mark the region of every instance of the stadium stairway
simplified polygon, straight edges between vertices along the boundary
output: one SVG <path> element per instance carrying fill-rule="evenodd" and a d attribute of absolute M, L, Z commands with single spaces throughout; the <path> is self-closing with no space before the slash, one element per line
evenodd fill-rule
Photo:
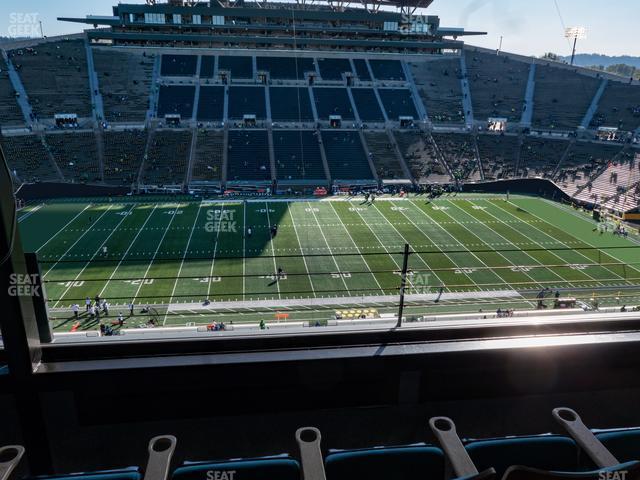
<path fill-rule="evenodd" d="M 93 118 L 95 122 L 100 122 L 104 121 L 105 117 L 103 100 L 100 89 L 98 77 L 95 68 L 93 52 L 87 39 L 85 39 L 84 43 L 86 54 L 89 84 L 91 94 L 92 110 Z"/>
<path fill-rule="evenodd" d="M 462 99 L 463 111 L 465 119 L 465 123 L 468 128 L 472 128 L 474 124 L 474 118 L 472 100 L 467 71 L 465 55 L 460 55 L 460 59 L 461 79 L 460 79 L 462 91 Z"/>
<path fill-rule="evenodd" d="M 428 113 L 424 104 L 420 96 L 416 85 L 410 68 L 408 64 L 404 60 L 401 63 L 403 70 L 405 76 L 419 116 L 418 120 L 423 121 L 423 120 L 429 124 Z"/>
<path fill-rule="evenodd" d="M 522 128 L 530 128 L 532 124 L 533 113 L 534 109 L 535 87 L 536 64 L 533 61 L 530 66 L 529 74 L 525 94 L 523 110 L 520 123 Z"/>
<path fill-rule="evenodd" d="M 590 125 L 594 116 L 598 110 L 600 101 L 608 84 L 608 81 L 605 77 L 601 82 L 599 87 L 595 94 L 589 107 L 581 123 L 580 128 L 587 129 Z"/>
<path fill-rule="evenodd" d="M 149 109 L 146 120 L 145 125 L 148 129 L 151 125 L 151 120 L 156 117 L 158 109 L 159 89 L 158 81 L 160 76 L 161 64 L 161 55 L 156 55 L 153 68 L 152 74 L 151 87 L 149 90 Z"/>
<path fill-rule="evenodd" d="M 16 71 L 12 63 L 9 59 L 5 50 L 2 50 L 2 55 L 8 67 L 9 78 L 14 89 L 19 95 L 16 99 L 24 117 L 26 125 L 31 125 L 32 123 L 31 119 L 33 116 L 32 108 L 29 102 L 27 93 L 18 73 Z"/>

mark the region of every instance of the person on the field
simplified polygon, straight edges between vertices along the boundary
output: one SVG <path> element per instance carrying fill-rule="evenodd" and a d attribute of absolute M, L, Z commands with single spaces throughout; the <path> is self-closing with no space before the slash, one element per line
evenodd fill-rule
<path fill-rule="evenodd" d="M 118 325 L 121 327 L 123 327 L 125 321 L 123 316 L 122 313 L 119 313 L 118 318 Z"/>
<path fill-rule="evenodd" d="M 129 316 L 134 316 L 134 304 L 132 301 L 129 305 Z"/>
<path fill-rule="evenodd" d="M 85 301 L 86 311 L 88 312 L 91 306 L 91 301 L 90 297 L 86 297 Z"/>
<path fill-rule="evenodd" d="M 252 228 L 250 225 L 247 229 L 247 236 L 250 237 L 252 236 Z"/>
<path fill-rule="evenodd" d="M 104 256 L 108 255 L 107 254 L 107 250 L 108 252 L 107 246 L 103 246 L 102 251 Z"/>
<path fill-rule="evenodd" d="M 280 267 L 278 267 L 277 272 L 277 278 L 280 279 L 284 277 L 284 272 L 282 268 Z"/>
<path fill-rule="evenodd" d="M 72 306 L 72 310 L 74 317 L 77 321 L 78 318 L 79 312 L 79 305 L 77 304 L 73 304 Z"/>
<path fill-rule="evenodd" d="M 106 317 L 107 316 L 109 315 L 109 305 L 107 301 L 105 300 L 103 300 L 102 307 L 104 313 Z"/>

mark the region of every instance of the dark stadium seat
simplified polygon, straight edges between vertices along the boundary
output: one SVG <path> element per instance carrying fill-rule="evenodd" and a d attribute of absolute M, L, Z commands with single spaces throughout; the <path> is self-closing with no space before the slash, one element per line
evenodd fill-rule
<path fill-rule="evenodd" d="M 213 480 L 212 472 L 235 472 L 234 477 L 238 479 L 247 480 L 300 480 L 300 467 L 298 462 L 290 458 L 262 458 L 258 459 L 231 461 L 186 463 L 174 471 L 172 478 L 174 480 Z"/>
<path fill-rule="evenodd" d="M 214 77 L 215 57 L 210 55 L 201 56 L 200 78 L 208 79 Z"/>
<path fill-rule="evenodd" d="M 382 103 L 387 113 L 388 118 L 391 120 L 397 121 L 400 116 L 410 116 L 417 120 L 419 119 L 410 90 L 406 89 L 387 89 L 383 88 L 378 90 Z"/>
<path fill-rule="evenodd" d="M 625 462 L 634 461 L 640 459 L 640 429 L 636 428 L 633 429 L 609 432 L 596 433 L 596 438 L 621 462 Z"/>
<path fill-rule="evenodd" d="M 461 72 L 460 62 L 458 58 L 446 58 L 430 61 L 410 63 L 411 71 L 420 96 L 426 107 L 429 118 L 434 124 L 459 124 L 464 122 L 465 118 L 462 102 L 463 98 L 460 78 Z"/>
<path fill-rule="evenodd" d="M 23 50 L 16 50 L 9 52 L 12 62 L 17 69 L 28 96 L 35 115 L 40 118 L 51 117 L 59 113 L 73 113 L 81 117 L 91 117 L 91 94 L 89 86 L 88 71 L 85 46 L 83 40 L 64 40 L 60 41 L 40 44 L 31 49 Z"/>
<path fill-rule="evenodd" d="M 225 89 L 221 86 L 201 86 L 197 114 L 198 121 L 222 121 L 224 116 L 224 101 Z"/>
<path fill-rule="evenodd" d="M 263 87 L 243 87 L 235 86 L 229 88 L 228 111 L 228 115 L 230 119 L 242 119 L 244 115 L 256 115 L 257 119 L 266 119 L 265 91 Z"/>
<path fill-rule="evenodd" d="M 228 160 L 227 181 L 267 181 L 271 180 L 271 175 L 267 132 L 263 130 L 230 130 L 228 140 Z"/>
<path fill-rule="evenodd" d="M 326 471 L 328 480 L 350 480 L 355 479 L 378 480 L 408 480 L 429 479 L 438 480 L 444 477 L 444 454 L 439 448 L 427 446 L 408 446 L 406 447 L 390 447 L 339 452 L 329 454 L 326 459 Z"/>
<path fill-rule="evenodd" d="M 143 480 L 143 475 L 139 467 L 131 467 L 129 468 L 116 470 L 69 474 L 65 475 L 60 475 L 41 477 L 36 477 L 37 480 Z"/>
<path fill-rule="evenodd" d="M 362 81 L 372 81 L 371 76 L 365 59 L 354 59 L 353 61 L 356 72 L 357 77 Z"/>
<path fill-rule="evenodd" d="M 373 88 L 352 88 L 351 91 L 357 111 L 362 122 L 384 122 L 385 118 Z"/>
<path fill-rule="evenodd" d="M 219 71 L 225 70 L 230 72 L 232 81 L 234 78 L 243 79 L 249 79 L 253 78 L 253 62 L 252 57 L 246 56 L 220 56 L 218 59 L 218 67 Z"/>
<path fill-rule="evenodd" d="M 317 61 L 322 79 L 325 80 L 342 80 L 344 73 L 353 73 L 352 70 L 351 65 L 348 59 L 332 58 L 319 58 Z"/>
<path fill-rule="evenodd" d="M 305 73 L 309 71 L 315 72 L 314 64 L 312 58 L 304 57 L 257 57 L 257 67 L 258 71 L 269 71 L 270 79 L 275 80 L 294 80 L 296 79 L 301 80 L 305 78 Z"/>
<path fill-rule="evenodd" d="M 162 85 L 159 90 L 158 109 L 157 115 L 162 118 L 167 114 L 179 114 L 184 119 L 190 119 L 193 114 L 193 106 L 195 98 L 195 86 Z"/>
<path fill-rule="evenodd" d="M 177 55 L 163 54 L 161 64 L 161 76 L 192 76 L 196 74 L 198 57 L 195 55 Z"/>
<path fill-rule="evenodd" d="M 331 115 L 340 115 L 343 120 L 352 120 L 355 118 L 352 106 L 346 88 L 318 88 L 314 87 L 313 89 L 318 117 L 324 120 L 328 120 Z"/>
<path fill-rule="evenodd" d="M 352 131 L 322 131 L 322 137 L 328 163 L 332 178 L 342 180 L 359 180 L 372 179 L 373 175 L 365 152 L 362 145 L 358 132 Z"/>
<path fill-rule="evenodd" d="M 309 130 L 296 131 L 288 130 L 274 130 L 273 135 L 274 153 L 278 180 L 327 180 L 322 161 L 317 132 Z"/>
<path fill-rule="evenodd" d="M 111 49 L 95 48 L 93 52 L 94 62 L 104 106 L 105 120 L 112 122 L 141 122 L 145 119 L 149 106 L 149 98 L 154 60 L 154 56 L 132 51 L 115 51 Z"/>
<path fill-rule="evenodd" d="M 309 92 L 307 87 L 271 87 L 269 90 L 270 94 L 271 114 L 273 121 L 290 121 L 303 122 L 314 121 L 313 113 L 309 96 Z"/>
<path fill-rule="evenodd" d="M 20 125 L 24 124 L 24 118 L 21 110 L 16 100 L 16 93 L 8 74 L 7 67 L 5 60 L 0 55 L 0 115 L 3 125 Z"/>
<path fill-rule="evenodd" d="M 493 467 L 500 477 L 511 465 L 522 465 L 546 470 L 569 471 L 576 471 L 579 467 L 577 446 L 571 438 L 553 435 L 522 437 L 473 441 L 464 446 L 476 466 L 480 471 Z"/>
<path fill-rule="evenodd" d="M 378 80 L 391 80 L 402 81 L 406 80 L 400 60 L 386 60 L 370 59 L 369 63 L 374 76 Z"/>

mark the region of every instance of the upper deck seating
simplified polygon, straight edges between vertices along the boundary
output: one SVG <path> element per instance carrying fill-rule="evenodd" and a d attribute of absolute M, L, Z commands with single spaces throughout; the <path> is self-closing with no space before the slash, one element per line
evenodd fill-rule
<path fill-rule="evenodd" d="M 544 129 L 555 130 L 572 130 L 577 128 L 581 123 L 599 87 L 601 80 L 581 74 L 567 68 L 542 65 L 538 65 L 536 69 L 535 82 L 535 103 L 533 115 L 533 125 Z"/>
<path fill-rule="evenodd" d="M 335 58 L 318 58 L 317 61 L 322 79 L 325 80 L 342 80 L 345 73 L 353 73 L 349 59 Z"/>
<path fill-rule="evenodd" d="M 387 80 L 404 81 L 406 80 L 400 60 L 389 60 L 369 59 L 369 64 L 376 80 Z"/>
<path fill-rule="evenodd" d="M 19 125 L 24 124 L 24 117 L 16 99 L 16 93 L 10 80 L 6 63 L 3 57 L 0 56 L 0 125 L 4 126 Z"/>
<path fill-rule="evenodd" d="M 221 56 L 217 59 L 219 63 L 218 67 L 219 71 L 223 70 L 231 72 L 231 79 L 237 78 L 238 79 L 251 79 L 254 77 L 253 68 L 253 59 L 249 56 Z"/>
<path fill-rule="evenodd" d="M 225 91 L 224 87 L 218 86 L 201 86 L 198 106 L 197 117 L 198 121 L 222 121 L 224 114 L 224 101 Z"/>
<path fill-rule="evenodd" d="M 636 85 L 630 85 L 610 80 L 600 100 L 597 112 L 592 121 L 592 126 L 599 126 L 616 127 L 624 131 L 635 131 L 640 125 L 640 86 Z"/>
<path fill-rule="evenodd" d="M 278 180 L 326 180 L 326 175 L 324 170 L 317 131 L 305 130 L 298 131 L 284 130 L 273 130 L 274 153 Z"/>
<path fill-rule="evenodd" d="M 257 57 L 257 67 L 258 71 L 269 71 L 270 79 L 275 80 L 303 80 L 307 71 L 315 72 L 314 62 L 312 58 L 304 57 Z"/>
<path fill-rule="evenodd" d="M 168 114 L 177 114 L 181 115 L 182 119 L 191 119 L 193 114 L 193 106 L 195 99 L 195 86 L 162 85 L 159 90 L 158 110 L 157 115 L 161 118 Z"/>
<path fill-rule="evenodd" d="M 400 116 L 410 116 L 417 120 L 419 119 L 410 90 L 406 89 L 391 89 L 383 88 L 378 90 L 382 103 L 387 113 L 388 119 L 397 121 Z"/>
<path fill-rule="evenodd" d="M 309 96 L 309 92 L 307 87 L 271 87 L 269 90 L 270 95 L 271 111 L 272 120 L 286 122 L 286 121 L 305 122 L 314 121 L 313 113 Z"/>
<path fill-rule="evenodd" d="M 466 59 L 467 75 L 469 82 L 474 116 L 479 119 L 485 120 L 490 117 L 507 118 L 509 122 L 520 122 L 523 108 L 530 67 L 529 63 L 512 59 L 507 56 L 497 56 L 499 55 L 465 50 Z"/>
<path fill-rule="evenodd" d="M 264 87 L 243 87 L 235 86 L 229 88 L 228 111 L 228 115 L 230 119 L 242 119 L 244 115 L 256 115 L 256 119 L 263 120 L 266 118 L 265 93 Z"/>
<path fill-rule="evenodd" d="M 460 77 L 461 73 L 460 61 L 455 57 L 435 60 L 411 63 L 411 70 L 420 96 L 425 104 L 429 118 L 434 124 L 459 124 L 464 123 L 465 117 L 462 102 L 462 90 Z"/>
<path fill-rule="evenodd" d="M 313 91 L 315 99 L 316 107 L 319 119 L 328 120 L 331 115 L 340 115 L 343 120 L 354 120 L 354 113 L 346 88 L 334 87 L 324 88 L 314 87 Z"/>
<path fill-rule="evenodd" d="M 183 55 L 163 54 L 161 61 L 161 76 L 192 76 L 196 75 L 198 57 L 195 55 Z"/>
<path fill-rule="evenodd" d="M 215 56 L 208 55 L 204 55 L 201 57 L 200 78 L 207 79 L 213 78 L 214 74 L 215 60 Z"/>
<path fill-rule="evenodd" d="M 372 81 L 371 76 L 365 59 L 354 59 L 353 62 L 355 69 L 357 77 L 362 81 Z"/>
<path fill-rule="evenodd" d="M 110 122 L 131 122 L 136 121 L 141 122 L 145 120 L 149 106 L 149 95 L 152 78 L 154 58 L 143 53 L 97 48 L 93 50 L 94 64 L 97 75 L 104 106 L 105 119 Z"/>
<path fill-rule="evenodd" d="M 9 53 L 15 66 L 19 73 L 35 115 L 41 119 L 46 117 L 51 118 L 57 113 L 76 114 L 80 117 L 91 117 L 91 98 L 88 75 L 88 71 L 85 47 L 83 40 L 71 40 L 39 44 L 31 49 L 22 49 L 14 50 Z"/>
<path fill-rule="evenodd" d="M 362 122 L 384 122 L 385 118 L 373 88 L 352 88 L 351 91 L 357 111 Z"/>

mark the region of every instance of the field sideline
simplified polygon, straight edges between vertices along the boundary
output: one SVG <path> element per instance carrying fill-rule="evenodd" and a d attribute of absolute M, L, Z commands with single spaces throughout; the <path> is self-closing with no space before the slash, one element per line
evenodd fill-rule
<path fill-rule="evenodd" d="M 229 313 L 248 314 L 261 302 L 266 310 L 286 309 L 303 312 L 297 317 L 306 318 L 319 298 L 344 297 L 344 303 L 383 306 L 387 297 L 398 294 L 404 243 L 411 245 L 409 291 L 417 301 L 422 293 L 441 294 L 452 303 L 469 303 L 480 291 L 519 297 L 523 305 L 529 305 L 540 288 L 588 290 L 609 289 L 633 289 L 640 284 L 637 235 L 629 239 L 595 231 L 596 224 L 582 214 L 542 199 L 514 196 L 508 202 L 501 196 L 468 195 L 447 196 L 428 203 L 427 198 L 379 199 L 371 206 L 356 198 L 325 201 L 280 201 L 122 202 L 94 203 L 52 202 L 21 210 L 19 223 L 25 251 L 37 251 L 52 316 L 65 321 L 72 303 L 84 304 L 84 297 L 99 295 L 111 302 L 113 317 L 129 303 L 157 305 L 165 324 L 206 323 L 206 311 L 192 311 L 208 298 L 214 311 L 217 302 Z M 279 230 L 273 239 L 269 232 L 276 224 Z"/>

